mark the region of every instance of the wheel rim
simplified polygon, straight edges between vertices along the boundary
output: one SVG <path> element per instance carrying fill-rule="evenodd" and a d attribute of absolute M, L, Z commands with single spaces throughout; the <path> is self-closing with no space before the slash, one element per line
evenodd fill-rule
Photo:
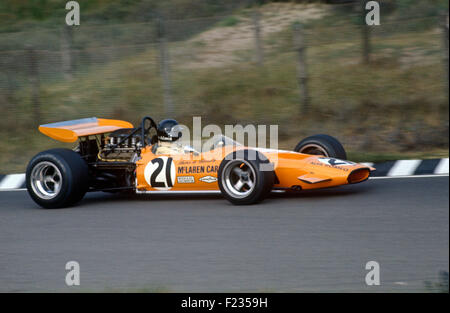
<path fill-rule="evenodd" d="M 250 194 L 254 190 L 256 183 L 256 175 L 254 170 L 250 163 L 245 160 L 235 160 L 230 162 L 225 166 L 223 170 L 222 181 L 222 186 L 226 189 L 227 193 L 231 195 L 236 198 L 244 198 Z"/>
<path fill-rule="evenodd" d="M 62 183 L 62 176 L 60 171 L 53 163 L 45 161 L 37 164 L 33 169 L 31 173 L 31 185 L 34 192 L 38 196 L 43 199 L 51 199 L 56 197 L 59 193 L 61 189 Z"/>
<path fill-rule="evenodd" d="M 327 151 L 321 146 L 316 144 L 308 144 L 301 148 L 298 152 L 301 153 L 313 155 L 319 155 L 327 157 L 329 157 L 329 155 Z"/>

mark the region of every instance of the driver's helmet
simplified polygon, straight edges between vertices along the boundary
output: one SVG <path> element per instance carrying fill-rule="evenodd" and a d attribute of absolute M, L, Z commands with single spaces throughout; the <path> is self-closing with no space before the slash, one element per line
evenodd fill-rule
<path fill-rule="evenodd" d="M 157 127 L 157 133 L 158 139 L 159 141 L 168 142 L 172 142 L 177 140 L 181 138 L 182 135 L 181 128 L 176 120 L 172 119 L 165 119 L 160 122 Z"/>

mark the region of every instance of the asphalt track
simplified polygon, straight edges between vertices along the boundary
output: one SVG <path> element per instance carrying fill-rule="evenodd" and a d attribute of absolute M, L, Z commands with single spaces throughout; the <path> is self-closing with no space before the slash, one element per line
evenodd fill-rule
<path fill-rule="evenodd" d="M 275 292 L 356 291 L 425 291 L 424 281 L 437 281 L 439 271 L 449 271 L 449 177 L 371 180 L 363 184 L 319 191 L 304 192 L 299 195 L 273 194 L 260 205 L 244 207 L 232 206 L 218 195 L 192 196 L 181 195 L 171 196 L 161 195 L 128 197 L 101 193 L 90 194 L 76 207 L 58 210 L 44 210 L 36 206 L 25 191 L 0 192 L 0 292 L 59 291 L 175 291 L 200 292 L 271 291 Z M 81 268 L 81 287 L 67 287 L 65 283 L 65 263 L 72 260 L 78 261 Z M 381 266 L 381 285 L 368 287 L 365 283 L 365 263 L 376 260 Z"/>

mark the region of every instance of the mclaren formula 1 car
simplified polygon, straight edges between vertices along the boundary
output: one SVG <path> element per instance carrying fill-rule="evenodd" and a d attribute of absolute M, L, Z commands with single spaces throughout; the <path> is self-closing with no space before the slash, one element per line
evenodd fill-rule
<path fill-rule="evenodd" d="M 37 154 L 29 163 L 26 173 L 26 183 L 29 194 L 36 203 L 45 208 L 59 208 L 73 205 L 80 201 L 86 193 L 95 191 L 144 193 L 219 192 L 233 204 L 242 205 L 254 204 L 262 200 L 273 190 L 297 191 L 332 187 L 348 184 L 355 184 L 367 180 L 374 169 L 365 165 L 346 161 L 346 152 L 337 139 L 327 135 L 318 135 L 309 137 L 301 141 L 293 151 L 286 151 L 246 147 L 225 136 L 217 136 L 209 140 L 210 147 L 199 152 L 193 149 L 187 149 L 181 154 L 158 154 L 155 150 L 157 143 L 151 129 L 156 129 L 156 124 L 152 118 L 144 117 L 139 127 L 134 128 L 132 124 L 124 121 L 90 118 L 43 125 L 39 127 L 40 132 L 56 140 L 63 142 L 78 142 L 75 149 L 52 149 Z"/>

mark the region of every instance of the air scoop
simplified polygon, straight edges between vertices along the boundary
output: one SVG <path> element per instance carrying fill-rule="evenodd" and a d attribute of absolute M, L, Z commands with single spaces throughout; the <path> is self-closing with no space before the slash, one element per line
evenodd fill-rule
<path fill-rule="evenodd" d="M 368 168 L 360 168 L 351 172 L 349 176 L 348 177 L 348 183 L 350 184 L 354 184 L 366 181 L 369 178 L 370 174 L 370 169 Z"/>

